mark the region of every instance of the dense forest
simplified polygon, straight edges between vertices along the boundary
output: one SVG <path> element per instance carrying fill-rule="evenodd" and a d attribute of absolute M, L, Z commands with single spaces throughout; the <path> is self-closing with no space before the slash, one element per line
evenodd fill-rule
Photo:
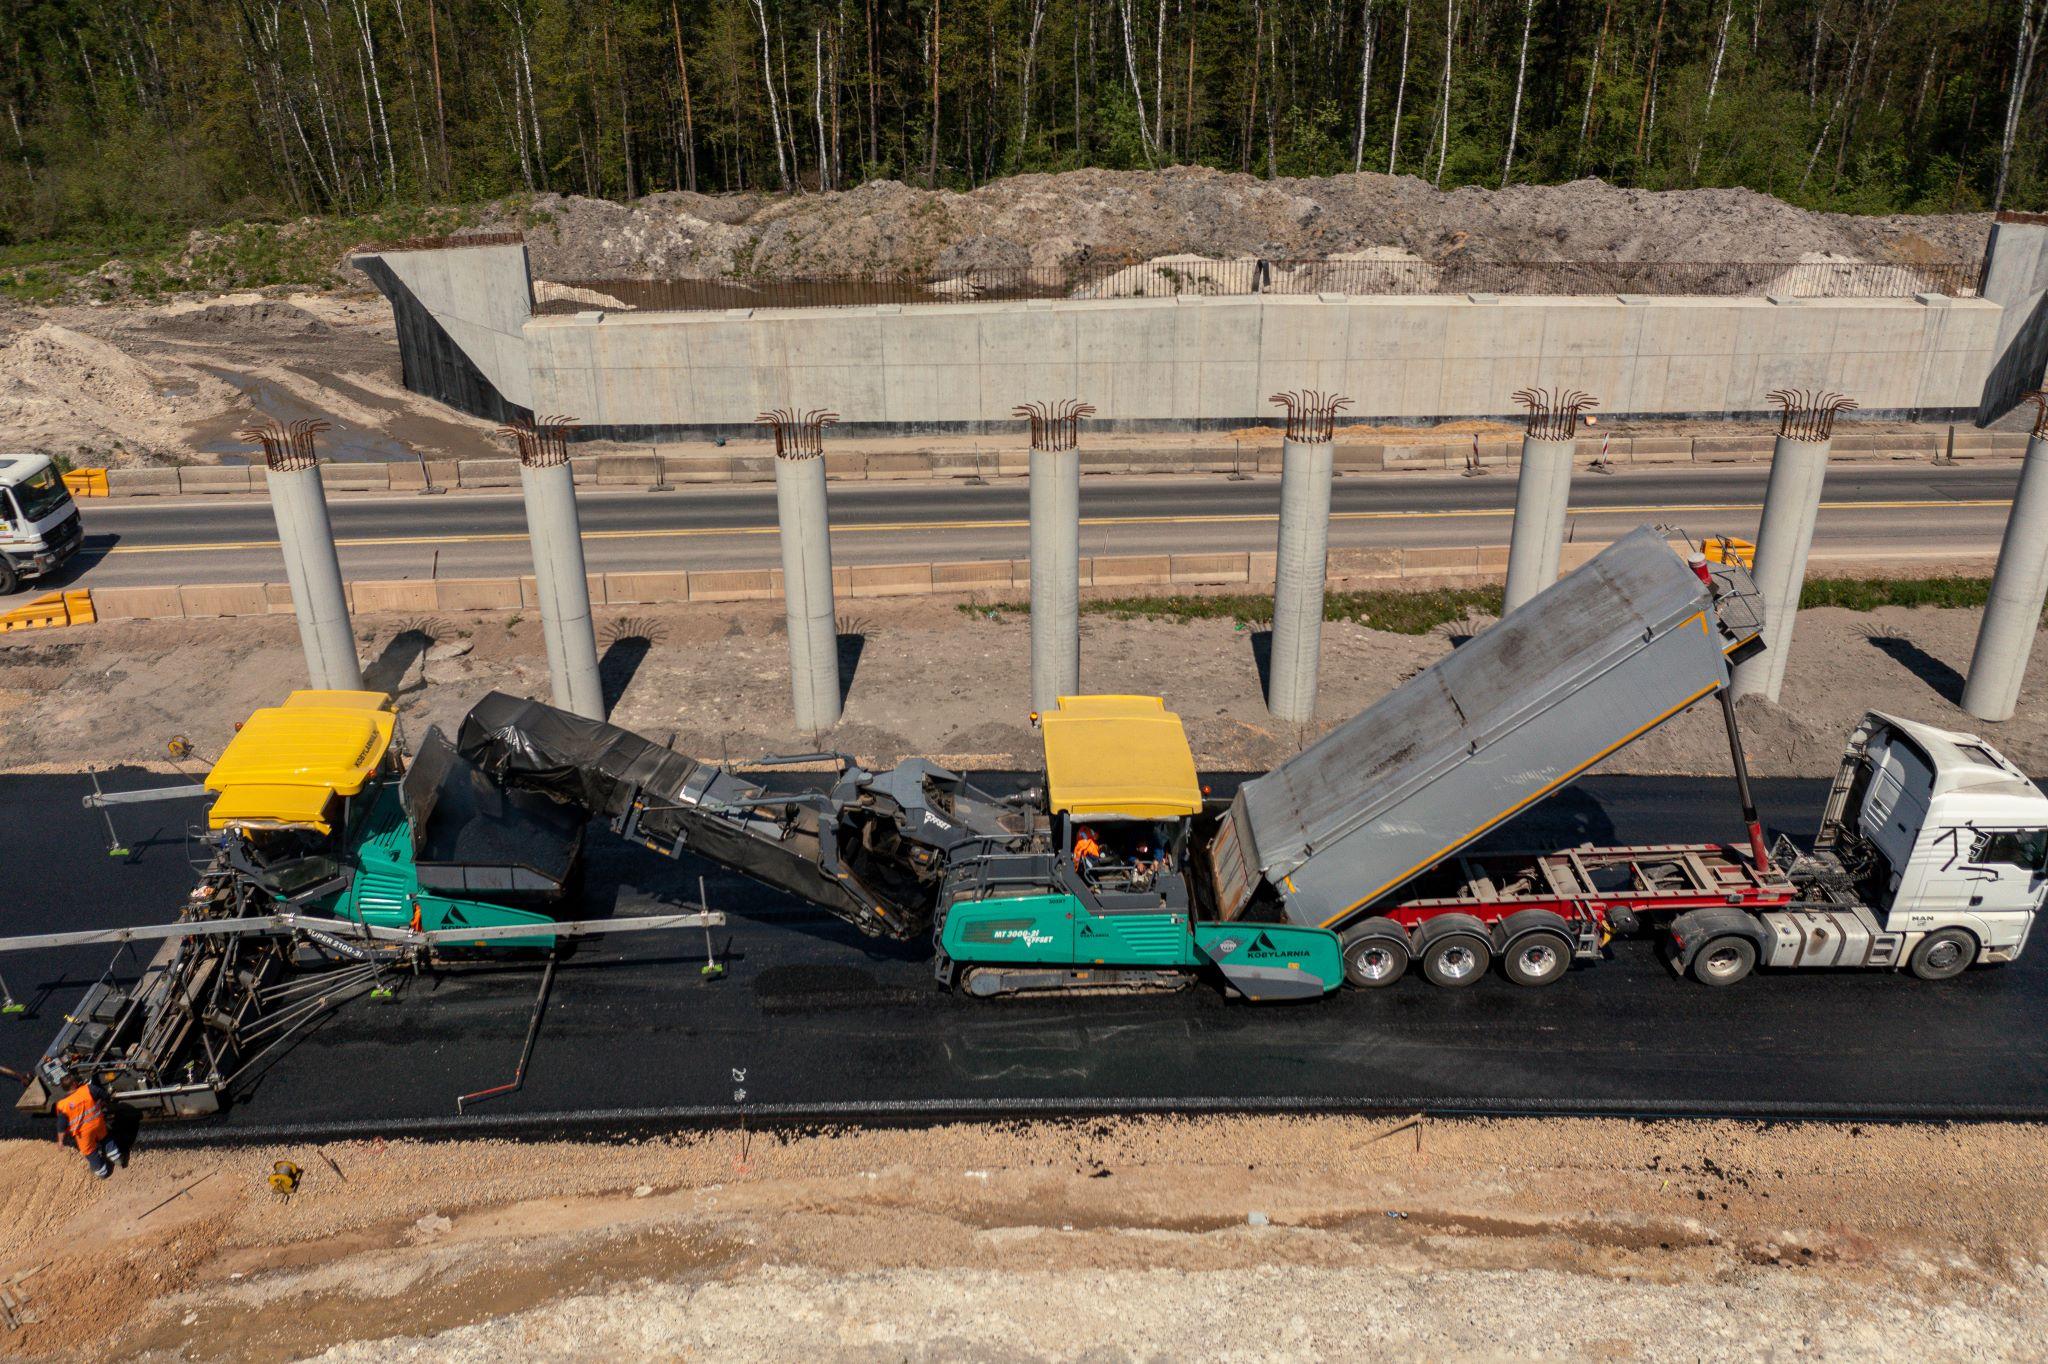
<path fill-rule="evenodd" d="M 1597 177 L 1645 188 L 1744 185 L 1805 205 L 1870 212 L 2048 206 L 2047 112 L 2033 73 L 2047 0 L 683 0 L 12 0 L 0 9 L 0 240 L 175 229 L 233 218 L 343 213 L 543 191 L 627 197 L 665 189 L 809 191 L 886 178 L 963 188 L 1024 171 L 1202 164 L 1273 176 L 1392 170 L 1447 187 Z"/>

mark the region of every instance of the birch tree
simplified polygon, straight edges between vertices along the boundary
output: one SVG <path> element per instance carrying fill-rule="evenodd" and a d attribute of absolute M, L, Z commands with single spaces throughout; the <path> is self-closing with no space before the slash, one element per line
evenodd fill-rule
<path fill-rule="evenodd" d="M 1354 173 L 1361 171 L 1364 147 L 1374 48 L 1375 27 L 1373 13 L 1373 0 L 1365 0 L 1361 17 L 1363 47 L 1353 168 Z"/>
<path fill-rule="evenodd" d="M 1500 185 L 1505 187 L 1510 177 L 1516 148 L 1527 67 L 1528 52 L 1533 21 L 1534 0 L 1524 0 L 1523 23 L 1511 117 Z"/>

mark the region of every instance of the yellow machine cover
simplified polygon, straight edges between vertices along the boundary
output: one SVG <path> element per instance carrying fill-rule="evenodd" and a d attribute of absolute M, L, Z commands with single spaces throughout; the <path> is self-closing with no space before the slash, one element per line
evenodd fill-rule
<path fill-rule="evenodd" d="M 258 710 L 245 722 L 209 773 L 204 785 L 219 794 L 209 814 L 210 829 L 247 825 L 307 827 L 324 834 L 331 831 L 327 811 L 334 797 L 356 795 L 382 762 L 392 740 L 395 723 L 391 697 L 381 692 L 305 690 L 292 692 L 281 706 Z"/>
<path fill-rule="evenodd" d="M 1159 819 L 1197 814 L 1202 808 L 1202 793 L 1182 721 L 1158 697 L 1107 695 L 1059 697 L 1058 708 L 1041 716 L 1050 809 L 1078 816 Z"/>

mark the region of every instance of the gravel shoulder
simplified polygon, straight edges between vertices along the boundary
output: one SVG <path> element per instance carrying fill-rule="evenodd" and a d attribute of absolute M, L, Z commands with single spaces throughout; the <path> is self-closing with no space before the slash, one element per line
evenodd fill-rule
<path fill-rule="evenodd" d="M 164 766 L 167 740 L 183 735 L 203 761 L 218 753 L 239 721 L 301 684 L 304 664 L 291 616 L 210 621 L 133 621 L 0 636 L 0 771 L 77 771 L 86 766 Z M 1041 760 L 1028 697 L 1029 619 L 987 599 L 923 597 L 858 600 L 841 605 L 842 669 L 852 676 L 845 719 L 819 741 L 874 764 L 927 755 L 961 768 L 1032 768 Z M 1980 731 L 2031 772 L 2048 770 L 2048 671 L 2033 669 L 2014 720 L 1985 726 L 1955 705 L 1981 617 L 1975 610 L 1888 607 L 1866 613 L 1829 608 L 1801 612 L 1782 704 L 1741 703 L 1751 767 L 1759 776 L 1830 776 L 1844 738 L 1867 709 Z M 1268 769 L 1443 655 L 1486 620 L 1476 618 L 1413 637 L 1346 622 L 1325 624 L 1318 723 L 1298 729 L 1274 721 L 1264 707 L 1252 631 L 1228 619 L 1179 622 L 1085 614 L 1082 625 L 1083 682 L 1091 691 L 1161 695 L 1186 721 L 1199 764 L 1208 772 Z M 598 616 L 601 669 L 615 722 L 701 758 L 728 762 L 813 748 L 791 721 L 784 622 L 779 602 L 609 609 Z M 356 624 L 370 684 L 396 693 L 405 729 L 416 738 L 432 723 L 451 733 L 472 704 L 490 690 L 549 695 L 538 617 L 531 613 L 466 613 L 426 618 L 364 616 Z M 1602 772 L 1725 775 L 1729 761 L 1719 712 L 1699 706 L 1606 760 Z"/>
<path fill-rule="evenodd" d="M 25 1141 L 0 1145 L 0 1278 L 27 1269 L 29 1323 L 0 1344 L 23 1359 L 446 1360 L 633 1358 L 1330 1358 L 1381 1350 L 1457 1359 L 2030 1358 L 2047 1330 L 2048 1197 L 2035 1176 L 2048 1150 L 2042 1129 L 1431 1120 L 1399 1131 L 1391 1118 L 1159 1118 L 785 1134 L 718 1132 L 617 1144 L 353 1142 L 318 1148 L 141 1151 L 111 1182 L 93 1182 L 74 1153 Z M 299 1193 L 282 1200 L 265 1183 L 278 1158 L 307 1171 Z"/>

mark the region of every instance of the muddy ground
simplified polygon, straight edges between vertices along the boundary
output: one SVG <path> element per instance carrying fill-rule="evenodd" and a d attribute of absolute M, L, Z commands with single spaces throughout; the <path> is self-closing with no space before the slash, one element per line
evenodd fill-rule
<path fill-rule="evenodd" d="M 74 1152 L 22 1141 L 0 1145 L 0 1284 L 25 1271 L 25 1324 L 0 1336 L 0 1352 L 23 1359 L 380 1360 L 1147 1358 L 1302 1360 L 1386 1355 L 1440 1359 L 2029 1359 L 2048 1335 L 2048 1195 L 2038 1178 L 2048 1139 L 2039 1127 L 1911 1128 L 1432 1120 L 1398 1131 L 1396 1119 L 1271 1117 L 1018 1123 L 780 1135 L 729 1131 L 598 1145 L 357 1141 L 326 1146 L 173 1151 L 143 1142 L 127 1170 L 94 1182 Z M 280 1158 L 306 1171 L 288 1200 L 266 1184 Z"/>
<path fill-rule="evenodd" d="M 292 617 L 207 621 L 135 621 L 0 636 L 0 771 L 76 771 L 87 764 L 162 763 L 168 738 L 185 735 L 204 759 L 218 753 L 238 721 L 302 683 L 305 667 Z M 966 768 L 1035 768 L 1040 748 L 1028 721 L 1028 617 L 1001 609 L 1003 599 L 926 597 L 842 602 L 842 673 L 852 672 L 845 720 L 819 740 L 875 764 L 923 754 Z M 1802 612 L 1781 704 L 1742 703 L 1751 763 L 1758 775 L 1821 776 L 1834 772 L 1843 739 L 1867 708 L 1980 731 L 2030 771 L 2048 770 L 2048 669 L 2034 668 L 2013 721 L 1983 726 L 1955 706 L 1980 621 L 1977 611 L 1889 607 L 1865 613 L 1829 608 Z M 1345 622 L 1325 625 L 1318 724 L 1296 731 L 1265 712 L 1254 630 L 1227 619 L 1184 622 L 1083 615 L 1082 676 L 1090 691 L 1162 695 L 1185 718 L 1200 766 L 1209 771 L 1264 770 L 1446 653 L 1486 620 L 1475 618 L 1412 637 Z M 600 609 L 598 623 L 602 670 L 615 722 L 700 757 L 722 761 L 810 749 L 813 736 L 793 732 L 782 607 L 760 603 Z M 395 692 L 409 733 L 436 723 L 451 734 L 470 705 L 493 688 L 545 698 L 550 694 L 537 615 L 506 612 L 357 620 L 369 684 Z M 1608 759 L 1599 770 L 1648 774 L 1722 774 L 1728 765 L 1720 713 L 1709 705 L 1688 713 Z"/>

